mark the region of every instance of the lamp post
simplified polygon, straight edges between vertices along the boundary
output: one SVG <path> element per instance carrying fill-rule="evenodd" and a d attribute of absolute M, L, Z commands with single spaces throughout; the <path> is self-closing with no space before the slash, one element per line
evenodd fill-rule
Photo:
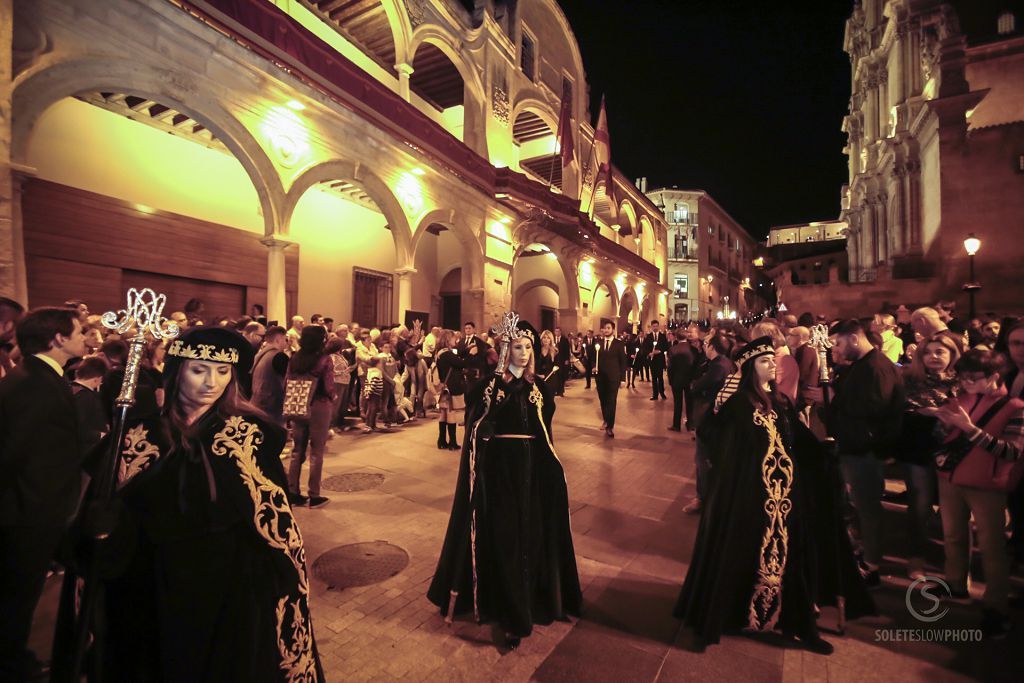
<path fill-rule="evenodd" d="M 975 292 L 981 289 L 981 285 L 976 281 L 974 264 L 975 256 L 981 248 L 981 241 L 972 233 L 962 242 L 969 258 L 969 278 L 967 283 L 963 285 L 963 290 L 968 292 L 969 298 L 969 315 L 972 320 L 975 316 Z"/>

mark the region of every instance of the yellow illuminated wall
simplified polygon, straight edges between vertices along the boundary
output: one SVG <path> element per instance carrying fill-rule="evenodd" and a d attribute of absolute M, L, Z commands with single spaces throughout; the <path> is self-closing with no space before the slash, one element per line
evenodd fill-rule
<path fill-rule="evenodd" d="M 386 220 L 382 214 L 346 200 L 331 192 L 311 188 L 298 202 L 291 224 L 289 239 L 300 244 L 298 314 L 308 317 L 316 312 L 341 321 L 352 321 L 352 268 L 356 266 L 392 274 L 396 267 L 394 243 L 390 232 L 385 228 Z M 397 281 L 394 290 L 397 304 Z"/>
<path fill-rule="evenodd" d="M 30 141 L 28 161 L 44 179 L 155 208 L 263 234 L 264 223 L 255 189 L 241 164 L 232 156 L 72 98 L 67 98 L 56 103 L 41 116 Z"/>

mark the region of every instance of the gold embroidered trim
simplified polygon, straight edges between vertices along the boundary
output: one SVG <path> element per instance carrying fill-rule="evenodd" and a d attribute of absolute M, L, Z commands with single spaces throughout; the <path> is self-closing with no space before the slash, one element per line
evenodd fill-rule
<path fill-rule="evenodd" d="M 491 407 L 492 395 L 495 387 L 496 379 L 492 378 L 483 392 L 484 408 L 480 418 L 474 423 L 470 440 L 469 463 L 469 501 L 471 516 L 470 532 L 473 591 L 474 617 L 478 622 L 480 617 L 478 601 L 478 579 L 476 557 L 476 512 L 473 500 L 475 485 L 475 475 L 477 432 L 480 424 L 487 416 Z M 451 590 L 456 591 L 458 586 L 453 586 Z M 452 618 L 450 613 L 447 617 Z"/>
<path fill-rule="evenodd" d="M 189 359 L 214 362 L 231 363 L 235 364 L 239 362 L 239 354 L 237 349 L 233 348 L 218 349 L 214 344 L 198 344 L 194 346 L 185 344 L 180 340 L 175 340 L 168 349 L 167 355 Z"/>
<path fill-rule="evenodd" d="M 760 552 L 757 579 L 748 612 L 748 628 L 759 631 L 772 630 L 778 620 L 782 603 L 782 581 L 788 555 L 788 534 L 787 519 L 792 506 L 790 496 L 793 480 L 793 463 L 786 451 L 776 425 L 777 415 L 773 410 L 766 414 L 756 409 L 753 416 L 753 424 L 765 428 L 768 438 L 768 447 L 761 464 L 761 477 L 766 493 L 766 499 L 763 507 L 767 519 Z"/>
<path fill-rule="evenodd" d="M 153 464 L 160 456 L 159 448 L 154 444 L 148 441 L 148 430 L 140 424 L 130 428 L 126 434 L 118 471 L 118 488 L 122 487 L 129 481 Z"/>
<path fill-rule="evenodd" d="M 245 420 L 240 416 L 229 417 L 224 427 L 214 438 L 211 451 L 215 456 L 229 456 L 237 467 L 252 498 L 254 527 L 270 547 L 284 553 L 294 566 L 298 577 L 298 594 L 281 596 L 276 607 L 277 641 L 281 661 L 279 665 L 288 683 L 317 683 L 316 661 L 313 655 L 313 639 L 308 603 L 309 586 L 306 571 L 305 553 L 300 531 L 290 509 L 286 493 L 263 473 L 256 462 L 255 451 L 263 441 L 263 435 L 256 424 Z"/>

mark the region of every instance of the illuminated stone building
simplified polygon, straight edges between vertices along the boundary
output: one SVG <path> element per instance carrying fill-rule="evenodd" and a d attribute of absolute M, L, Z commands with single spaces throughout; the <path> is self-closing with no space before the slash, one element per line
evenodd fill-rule
<path fill-rule="evenodd" d="M 961 286 L 968 281 L 968 259 L 962 241 L 972 233 L 983 241 L 977 258 L 981 310 L 1019 311 L 1024 300 L 1024 151 L 1024 36 L 1020 4 L 1001 0 L 859 0 L 846 24 L 844 47 L 851 57 L 852 95 L 842 129 L 848 135 L 849 184 L 844 188 L 840 216 L 849 226 L 848 253 L 850 283 L 817 287 L 790 287 L 781 296 L 790 309 L 828 310 L 843 315 L 871 313 L 864 306 L 930 304 L 942 298 L 967 302 Z"/>
<path fill-rule="evenodd" d="M 35 307 L 81 297 L 96 311 L 119 307 L 129 286 L 150 286 L 169 295 L 168 312 L 195 295 L 205 301 L 208 317 L 237 316 L 263 303 L 271 320 L 316 313 L 373 326 L 404 321 L 409 313 L 454 328 L 466 319 L 489 324 L 496 312 L 512 305 L 540 327 L 591 328 L 601 319 L 666 314 L 664 216 L 618 171 L 612 193 L 599 181 L 593 213 L 580 213 L 580 194 L 590 194 L 595 174 L 588 161 L 594 138 L 580 49 L 555 0 L 478 0 L 472 9 L 450 0 L 12 0 L 6 0 L 1 18 L 6 46 L 0 114 L 4 176 L 0 178 L 0 291 Z M 562 101 L 567 101 L 574 154 L 564 173 L 555 133 Z"/>
<path fill-rule="evenodd" d="M 720 317 L 745 317 L 747 313 L 763 310 L 764 305 L 751 290 L 752 262 L 755 244 L 754 238 L 706 192 L 701 190 L 682 190 L 674 187 L 651 190 L 647 195 L 663 212 L 668 228 L 667 258 L 668 262 L 669 314 L 677 323 L 689 320 L 705 320 Z"/>

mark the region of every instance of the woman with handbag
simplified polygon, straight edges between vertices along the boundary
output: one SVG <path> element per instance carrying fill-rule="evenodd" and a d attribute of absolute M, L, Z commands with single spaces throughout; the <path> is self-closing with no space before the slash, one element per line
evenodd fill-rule
<path fill-rule="evenodd" d="M 459 356 L 456 333 L 445 329 L 438 340 L 435 366 L 437 378 L 439 382 L 438 392 L 439 424 L 437 449 L 460 450 L 460 446 L 457 442 L 457 424 L 464 414 L 465 406 L 465 381 L 463 372 L 467 361 Z"/>
<path fill-rule="evenodd" d="M 908 513 L 906 517 L 906 537 L 908 556 L 907 574 L 912 580 L 925 576 L 925 552 L 928 545 L 928 524 L 933 515 L 936 493 L 935 455 L 945 440 L 947 431 L 930 409 L 941 405 L 957 395 L 957 382 L 955 365 L 961 355 L 959 349 L 949 336 L 939 335 L 922 342 L 918 353 L 910 365 L 904 367 L 903 373 L 906 396 L 906 403 L 899 442 L 894 450 L 896 458 L 899 462 L 908 493 Z"/>
<path fill-rule="evenodd" d="M 959 397 L 932 411 L 940 421 L 953 431 L 937 461 L 940 472 L 939 492 L 946 556 L 945 577 L 954 598 L 966 598 L 970 547 L 969 518 L 974 517 L 986 583 L 983 599 L 982 631 L 986 637 L 1003 638 L 1012 626 L 1008 614 L 1009 566 L 1005 533 L 1007 494 L 1016 487 L 1024 473 L 1024 461 L 1020 458 L 1024 445 L 1024 401 L 1008 398 L 1006 387 L 1000 384 L 1003 357 L 987 350 L 974 349 L 965 353 L 956 366 L 962 391 Z"/>
<path fill-rule="evenodd" d="M 312 385 L 307 394 L 308 406 L 305 418 L 293 413 L 291 418 L 294 441 L 288 472 L 289 502 L 293 505 L 303 505 L 308 503 L 311 508 L 322 507 L 329 500 L 320 494 L 321 475 L 324 453 L 332 418 L 335 395 L 334 365 L 329 354 L 325 353 L 326 329 L 318 325 L 310 325 L 302 329 L 299 341 L 299 349 L 290 360 L 286 377 L 285 416 L 288 417 L 289 395 L 289 384 L 295 386 L 294 380 L 312 381 Z M 308 498 L 300 494 L 300 479 L 302 466 L 306 459 L 307 449 L 309 453 Z"/>

